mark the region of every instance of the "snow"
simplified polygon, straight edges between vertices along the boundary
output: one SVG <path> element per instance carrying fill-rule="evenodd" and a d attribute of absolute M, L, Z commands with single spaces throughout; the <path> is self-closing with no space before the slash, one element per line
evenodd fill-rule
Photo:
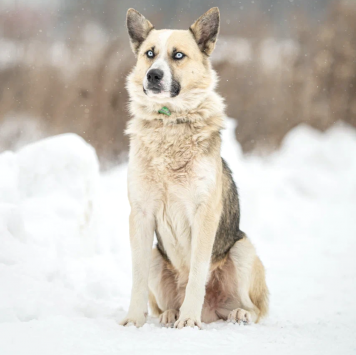
<path fill-rule="evenodd" d="M 128 223 L 129 207 L 126 188 L 126 164 L 100 175 L 95 150 L 75 134 L 67 134 L 50 138 L 28 145 L 17 152 L 6 152 L 0 155 L 0 355 L 115 354 L 214 354 L 218 353 L 279 354 L 356 354 L 356 258 L 356 131 L 345 125 L 338 124 L 323 134 L 305 126 L 298 126 L 287 135 L 280 150 L 267 157 L 244 156 L 233 135 L 234 121 L 229 120 L 223 136 L 224 143 L 222 153 L 231 166 L 240 192 L 242 212 L 242 229 L 250 236 L 267 270 L 267 280 L 271 294 L 270 315 L 258 325 L 242 326 L 221 322 L 204 325 L 203 329 L 168 329 L 160 326 L 155 318 L 150 317 L 142 328 L 122 327 L 116 323 L 125 315 L 129 303 L 131 275 Z"/>

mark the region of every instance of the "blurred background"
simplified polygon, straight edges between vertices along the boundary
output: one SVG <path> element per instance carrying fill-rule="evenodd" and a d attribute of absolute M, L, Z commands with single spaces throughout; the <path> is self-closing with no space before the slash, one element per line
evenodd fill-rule
<path fill-rule="evenodd" d="M 227 99 L 227 115 L 238 120 L 236 136 L 244 152 L 267 153 L 277 148 L 288 131 L 302 122 L 324 131 L 340 119 L 356 127 L 356 0 L 234 0 L 204 1 L 130 0 L 0 0 L 0 152 L 10 149 L 15 150 L 27 143 L 46 136 L 67 132 L 77 133 L 96 148 L 103 170 L 123 161 L 127 158 L 128 141 L 123 132 L 128 118 L 125 79 L 135 61 L 130 49 L 125 26 L 126 9 L 133 7 L 144 14 L 158 28 L 186 28 L 212 6 L 219 6 L 222 17 L 220 39 L 211 60 L 220 77 L 218 92 Z"/>
<path fill-rule="evenodd" d="M 129 354 L 188 354 L 192 348 L 196 353 L 217 354 L 234 353 L 240 348 L 250 354 L 356 354 L 356 222 L 356 0 L 83 0 L 0 0 L 0 335 L 0 355 Z M 182 333 L 160 327 L 157 319 L 152 317 L 142 330 L 118 327 L 117 321 L 123 319 L 129 306 L 131 287 L 131 256 L 129 242 L 129 203 L 127 197 L 127 164 L 128 140 L 123 131 L 128 120 L 126 78 L 135 62 L 125 26 L 126 9 L 133 7 L 145 15 L 158 28 L 187 28 L 202 14 L 213 6 L 219 6 L 221 13 L 221 32 L 212 62 L 220 77 L 218 90 L 227 102 L 227 129 L 222 132 L 222 154 L 231 168 L 238 186 L 241 205 L 241 229 L 250 236 L 265 267 L 271 298 L 270 316 L 259 325 L 247 327 L 218 322 L 206 325 L 204 331 Z M 48 139 L 42 138 L 69 132 L 79 134 L 65 134 Z"/>

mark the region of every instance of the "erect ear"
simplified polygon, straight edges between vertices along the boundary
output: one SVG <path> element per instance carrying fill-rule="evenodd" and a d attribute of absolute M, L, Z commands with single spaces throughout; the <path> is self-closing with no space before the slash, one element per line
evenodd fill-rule
<path fill-rule="evenodd" d="M 127 27 L 130 38 L 131 47 L 136 56 L 137 55 L 139 48 L 142 43 L 147 37 L 150 31 L 154 28 L 152 24 L 141 14 L 137 11 L 132 8 L 130 8 L 127 13 Z"/>
<path fill-rule="evenodd" d="M 196 20 L 196 22 L 190 27 L 190 31 L 192 32 L 199 47 L 202 52 L 209 55 L 213 52 L 219 31 L 220 17 L 220 13 L 218 7 L 212 8 Z"/>

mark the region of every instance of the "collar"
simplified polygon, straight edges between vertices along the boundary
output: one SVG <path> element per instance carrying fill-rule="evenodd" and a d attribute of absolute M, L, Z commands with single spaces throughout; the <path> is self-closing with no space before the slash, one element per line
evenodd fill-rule
<path fill-rule="evenodd" d="M 169 116 L 171 115 L 171 113 L 169 109 L 165 106 L 163 106 L 158 112 L 158 113 L 163 114 Z"/>

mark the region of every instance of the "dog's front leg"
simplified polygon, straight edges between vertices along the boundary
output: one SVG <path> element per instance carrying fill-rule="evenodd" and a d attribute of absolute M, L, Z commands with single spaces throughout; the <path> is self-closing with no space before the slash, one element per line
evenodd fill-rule
<path fill-rule="evenodd" d="M 120 322 L 121 325 L 126 325 L 131 323 L 140 328 L 145 323 L 148 311 L 148 282 L 149 270 L 153 240 L 155 222 L 153 216 L 149 216 L 140 210 L 132 209 L 130 216 L 130 239 L 132 258 L 132 286 L 130 306 L 127 317 Z"/>
<path fill-rule="evenodd" d="M 188 326 L 194 327 L 196 325 L 201 329 L 201 315 L 205 294 L 205 288 L 210 265 L 212 250 L 219 221 L 219 214 L 218 207 L 215 211 L 209 206 L 205 205 L 199 207 L 194 219 L 192 226 L 192 245 L 190 267 L 189 278 L 183 303 L 180 309 L 180 315 L 175 324 L 175 328 L 182 328 Z"/>

